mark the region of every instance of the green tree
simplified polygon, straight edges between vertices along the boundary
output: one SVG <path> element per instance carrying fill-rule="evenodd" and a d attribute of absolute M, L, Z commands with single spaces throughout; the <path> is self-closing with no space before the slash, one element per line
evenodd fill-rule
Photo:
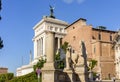
<path fill-rule="evenodd" d="M 4 48 L 3 47 L 3 41 L 0 36 L 0 49 Z M 0 12 L 2 8 L 2 1 L 0 0 Z M 1 17 L 0 15 L 0 19 L 1 21 Z"/>
<path fill-rule="evenodd" d="M 65 59 L 61 60 L 60 55 L 60 50 L 55 56 L 55 60 L 57 64 L 57 68 L 62 69 L 64 69 L 65 61 Z M 68 44 L 68 42 L 64 42 L 64 43 L 61 47 L 61 48 L 65 53 L 65 55 L 67 50 Z"/>
<path fill-rule="evenodd" d="M 96 60 L 93 59 L 89 61 L 88 70 L 94 71 L 93 70 L 94 68 L 97 64 L 97 60 Z"/>
<path fill-rule="evenodd" d="M 0 49 L 2 49 L 4 45 L 3 46 L 3 41 L 0 36 Z"/>
<path fill-rule="evenodd" d="M 2 8 L 2 1 L 0 0 L 0 12 Z M 1 21 L 1 17 L 0 15 L 0 19 Z"/>
<path fill-rule="evenodd" d="M 97 60 L 92 59 L 92 60 L 89 61 L 88 70 L 88 71 L 92 73 L 94 79 L 95 77 L 96 79 L 96 74 L 98 73 L 93 70 L 97 64 Z"/>
<path fill-rule="evenodd" d="M 42 59 L 38 61 L 36 65 L 33 66 L 34 71 L 36 71 L 37 68 L 41 68 L 40 69 L 45 65 L 43 64 L 47 61 L 43 59 Z"/>
<path fill-rule="evenodd" d="M 65 53 L 65 55 L 68 47 L 69 42 L 68 44 L 68 42 L 64 42 L 64 43 L 61 47 L 64 51 Z"/>

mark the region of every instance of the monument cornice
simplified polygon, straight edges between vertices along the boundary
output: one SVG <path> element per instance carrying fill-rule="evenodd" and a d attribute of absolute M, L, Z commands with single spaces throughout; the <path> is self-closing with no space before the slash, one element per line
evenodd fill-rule
<path fill-rule="evenodd" d="M 68 27 L 66 26 L 70 25 L 68 23 L 58 19 L 54 19 L 47 16 L 44 16 L 42 20 L 36 24 L 33 28 L 34 30 L 39 27 L 39 26 L 45 22 L 56 24 L 64 26 Z"/>

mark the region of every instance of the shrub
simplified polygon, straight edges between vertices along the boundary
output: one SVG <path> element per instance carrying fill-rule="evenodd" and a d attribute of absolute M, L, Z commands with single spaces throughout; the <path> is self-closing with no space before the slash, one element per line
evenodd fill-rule
<path fill-rule="evenodd" d="M 40 69 L 45 65 L 43 64 L 47 61 L 43 59 L 42 59 L 38 61 L 36 65 L 33 66 L 35 72 L 36 70 L 36 68 L 40 68 Z"/>
<path fill-rule="evenodd" d="M 26 75 L 17 77 L 15 77 L 11 80 L 8 82 L 38 82 L 37 76 L 35 72 L 33 72 Z M 40 82 L 41 80 L 41 74 L 40 76 Z"/>
<path fill-rule="evenodd" d="M 55 54 L 55 61 L 57 65 L 56 64 L 56 68 L 60 69 L 64 69 L 65 65 L 65 59 L 61 59 L 60 56 L 60 52 L 59 50 L 57 54 Z M 61 48 L 65 53 L 65 55 L 67 50 L 68 44 L 68 42 L 64 42 L 64 43 L 61 47 Z"/>
<path fill-rule="evenodd" d="M 0 74 L 0 82 L 6 82 L 10 80 L 14 77 L 14 74 L 12 73 L 8 73 L 4 74 Z"/>

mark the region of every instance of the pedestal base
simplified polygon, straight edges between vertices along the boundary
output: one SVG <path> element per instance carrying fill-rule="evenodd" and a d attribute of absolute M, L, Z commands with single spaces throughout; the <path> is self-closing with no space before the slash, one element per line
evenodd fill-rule
<path fill-rule="evenodd" d="M 42 69 L 42 82 L 58 82 L 57 79 L 57 75 L 54 65 L 54 63 L 45 63 L 43 68 Z"/>
<path fill-rule="evenodd" d="M 67 77 L 66 82 L 76 82 L 74 76 L 75 76 L 73 71 L 70 69 L 65 68 L 64 71 L 67 75 L 66 77 L 66 79 Z"/>
<path fill-rule="evenodd" d="M 77 66 L 75 69 L 75 71 L 78 77 L 77 78 L 78 82 L 88 82 L 88 75 L 87 71 L 84 66 Z"/>
<path fill-rule="evenodd" d="M 60 82 L 58 81 L 57 80 L 57 75 L 55 70 L 42 70 L 42 82 Z"/>

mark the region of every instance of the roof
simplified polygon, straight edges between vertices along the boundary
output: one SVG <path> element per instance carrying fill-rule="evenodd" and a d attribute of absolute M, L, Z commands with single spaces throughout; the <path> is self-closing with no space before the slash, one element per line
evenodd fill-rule
<path fill-rule="evenodd" d="M 68 26 L 69 24 L 67 22 L 57 19 L 46 16 L 44 16 L 41 21 L 40 21 L 32 28 L 35 29 L 44 22 L 49 22 L 57 24 L 62 24 L 60 25 Z"/>
<path fill-rule="evenodd" d="M 65 28 L 65 29 L 71 26 L 80 20 L 82 20 L 86 22 L 87 20 L 83 18 L 79 18 L 79 19 L 75 21 L 71 24 Z"/>
<path fill-rule="evenodd" d="M 92 28 L 94 30 L 101 31 L 110 32 L 117 33 L 117 31 L 110 30 L 104 29 Z"/>
<path fill-rule="evenodd" d="M 109 30 L 105 29 L 93 28 L 91 29 L 95 30 L 102 31 L 110 32 L 117 33 L 117 31 Z M 79 19 L 75 21 L 71 24 L 65 28 L 65 29 L 71 26 L 80 20 L 82 20 L 86 22 L 87 20 L 83 18 L 79 18 Z"/>

